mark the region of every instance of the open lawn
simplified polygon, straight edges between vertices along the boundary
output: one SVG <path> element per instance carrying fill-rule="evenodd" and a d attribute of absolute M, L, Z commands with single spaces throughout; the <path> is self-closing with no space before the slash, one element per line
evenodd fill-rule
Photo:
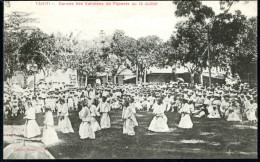
<path fill-rule="evenodd" d="M 78 112 L 71 112 L 69 117 L 72 123 L 75 133 L 67 134 L 62 134 L 61 132 L 57 132 L 61 141 L 56 145 L 47 148 L 56 159 L 105 159 L 118 158 L 122 159 L 129 158 L 163 159 L 180 158 L 191 158 L 195 159 L 206 158 L 257 158 L 257 128 L 256 124 L 250 126 L 248 122 L 228 122 L 222 119 L 214 120 L 193 118 L 194 128 L 187 130 L 178 128 L 177 126 L 180 119 L 178 114 L 170 112 L 166 114 L 168 118 L 168 124 L 171 131 L 166 133 L 156 133 L 148 131 L 148 127 L 153 117 L 152 112 L 140 111 L 142 112 L 137 112 L 137 119 L 139 126 L 135 129 L 136 135 L 132 137 L 122 134 L 122 129 L 121 110 L 114 110 L 110 113 L 112 128 L 107 130 L 102 130 L 96 133 L 96 140 L 80 140 L 78 132 L 79 126 L 81 121 L 78 117 Z M 21 142 L 23 138 L 22 134 L 24 121 L 20 116 L 19 118 L 6 120 L 4 122 L 4 147 L 11 143 Z M 37 122 L 42 128 L 43 124 L 43 114 L 37 114 Z M 32 139 L 33 142 L 41 142 L 41 136 Z M 58 125 L 58 120 L 55 114 L 55 125 Z"/>

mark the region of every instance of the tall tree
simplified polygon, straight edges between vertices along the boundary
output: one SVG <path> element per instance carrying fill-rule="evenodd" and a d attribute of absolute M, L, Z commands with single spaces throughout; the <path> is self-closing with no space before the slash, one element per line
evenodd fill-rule
<path fill-rule="evenodd" d="M 172 3 L 174 3 L 177 7 L 175 14 L 178 17 L 186 17 L 188 20 L 183 21 L 176 25 L 177 32 L 172 38 L 172 44 L 174 44 L 174 48 L 178 51 L 179 58 L 183 65 L 189 63 L 190 68 L 187 68 L 191 74 L 192 79 L 194 75 L 194 72 L 201 74 L 202 68 L 207 67 L 207 61 L 214 62 L 213 66 L 225 65 L 222 61 L 228 57 L 223 55 L 229 55 L 229 53 L 225 53 L 226 50 L 234 47 L 235 43 L 238 39 L 239 34 L 244 28 L 243 21 L 245 21 L 245 16 L 238 11 L 234 14 L 228 13 L 229 10 L 233 3 L 228 3 L 221 1 L 220 4 L 222 12 L 220 14 L 216 15 L 212 9 L 202 4 L 202 2 L 196 1 L 176 1 Z M 202 33 L 208 28 L 209 40 L 211 57 L 209 59 L 206 51 L 208 47 L 207 46 L 207 35 Z M 192 84 L 194 81 L 191 79 Z"/>
<path fill-rule="evenodd" d="M 137 43 L 135 39 L 127 36 L 125 35 L 124 31 L 120 30 L 117 30 L 113 33 L 109 49 L 107 52 L 108 53 L 106 56 L 107 64 L 112 74 L 112 76 L 115 84 L 115 76 L 119 73 L 124 69 L 126 69 L 132 67 L 131 64 L 130 60 L 134 60 L 133 57 L 137 55 Z"/>
<path fill-rule="evenodd" d="M 138 55 L 133 55 L 132 60 L 138 67 L 139 76 L 143 77 L 146 73 L 148 68 L 155 66 L 159 68 L 165 67 L 168 63 L 169 58 L 168 54 L 170 54 L 170 51 L 169 51 L 167 42 L 163 42 L 158 36 L 154 35 L 150 35 L 148 36 L 139 38 L 137 41 L 137 45 Z"/>
<path fill-rule="evenodd" d="M 4 15 L 4 67 L 4 80 L 13 76 L 15 71 L 20 70 L 19 62 L 18 57 L 20 48 L 26 43 L 30 34 L 37 29 L 34 25 L 37 21 L 38 20 L 31 17 L 32 13 L 20 12 L 12 12 L 12 13 Z"/>
<path fill-rule="evenodd" d="M 51 67 L 53 64 L 51 61 L 55 55 L 54 56 L 55 50 L 54 46 L 55 40 L 55 39 L 54 35 L 49 36 L 41 31 L 41 30 L 38 29 L 34 31 L 28 36 L 28 39 L 19 50 L 18 60 L 19 62 L 18 64 L 20 68 L 20 70 L 24 72 L 25 84 L 26 86 L 27 82 L 27 78 L 31 73 L 32 72 L 30 66 L 33 66 L 33 64 L 37 64 L 37 72 L 41 71 L 41 69 L 44 73 L 45 78 L 46 76 L 46 70 L 48 70 L 50 65 Z"/>
<path fill-rule="evenodd" d="M 96 77 L 97 73 L 97 72 L 101 72 L 104 71 L 104 61 L 102 60 L 101 53 L 102 55 L 101 49 L 94 41 L 92 42 L 87 41 L 78 39 L 79 34 L 70 33 L 69 35 L 64 35 L 60 33 L 59 32 L 56 36 L 56 42 L 55 44 L 57 56 L 55 60 L 56 65 L 57 65 L 55 69 L 61 69 L 65 70 L 69 68 L 77 71 L 77 76 L 79 85 L 84 87 L 87 83 L 87 78 L 90 76 Z"/>
<path fill-rule="evenodd" d="M 230 49 L 230 48 L 226 51 L 230 53 L 229 58 L 230 62 L 229 60 L 227 63 L 231 68 L 232 73 L 237 73 L 242 76 L 248 75 L 249 76 L 247 77 L 252 76 L 252 77 L 257 75 L 256 72 L 257 68 L 256 64 L 257 60 L 257 19 L 254 17 L 250 18 L 245 21 L 243 21 L 244 30 L 240 31 L 238 37 L 237 41 L 236 41 L 234 46 Z"/>

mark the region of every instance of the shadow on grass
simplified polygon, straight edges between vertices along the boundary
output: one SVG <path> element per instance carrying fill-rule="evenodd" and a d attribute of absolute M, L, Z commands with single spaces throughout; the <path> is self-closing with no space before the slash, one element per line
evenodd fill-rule
<path fill-rule="evenodd" d="M 60 159 L 76 158 L 77 159 L 111 159 L 119 158 L 123 159 L 128 158 L 135 158 L 140 159 L 144 158 L 153 159 L 164 158 L 162 159 L 181 158 L 233 158 L 253 158 L 257 157 L 257 131 L 258 130 L 246 127 L 244 129 L 240 129 L 235 125 L 239 125 L 242 123 L 231 123 L 221 119 L 215 120 L 210 120 L 203 118 L 192 118 L 194 125 L 193 129 L 181 129 L 177 127 L 180 119 L 178 114 L 170 112 L 166 114 L 168 121 L 170 132 L 164 133 L 149 132 L 148 127 L 153 117 L 153 113 L 144 111 L 137 112 L 137 119 L 139 126 L 135 128 L 136 136 L 127 136 L 122 133 L 122 127 L 121 110 L 113 110 L 110 114 L 112 128 L 96 132 L 96 140 L 80 140 L 78 132 L 81 121 L 78 117 L 78 111 L 72 111 L 69 116 L 75 133 L 65 134 L 57 131 L 58 136 L 61 141 L 59 144 L 48 148 L 55 158 Z M 43 114 L 37 114 L 37 122 L 41 127 L 43 124 Z M 21 126 L 26 122 L 20 119 L 14 122 Z M 55 125 L 58 125 L 58 119 L 56 115 L 54 118 Z"/>

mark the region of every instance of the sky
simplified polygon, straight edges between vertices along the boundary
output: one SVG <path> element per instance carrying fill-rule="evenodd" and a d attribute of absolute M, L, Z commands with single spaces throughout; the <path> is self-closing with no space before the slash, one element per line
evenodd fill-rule
<path fill-rule="evenodd" d="M 169 39 L 174 30 L 175 24 L 184 18 L 177 18 L 174 14 L 176 8 L 171 1 L 155 2 L 148 1 L 155 5 L 144 5 L 145 2 L 141 5 L 132 6 L 132 2 L 126 1 L 121 1 L 121 3 L 128 3 L 131 5 L 116 5 L 112 1 L 110 6 L 106 5 L 103 0 L 103 6 L 95 5 L 85 5 L 85 2 L 81 1 L 84 5 L 79 6 L 75 4 L 78 1 L 66 1 L 69 3 L 73 3 L 74 5 L 59 5 L 58 1 L 46 3 L 43 5 L 37 5 L 35 1 L 10 1 L 10 7 L 5 6 L 4 13 L 9 13 L 13 11 L 17 11 L 32 12 L 34 17 L 39 19 L 38 27 L 48 34 L 60 32 L 64 34 L 68 34 L 71 32 L 79 34 L 81 39 L 91 40 L 99 36 L 100 30 L 104 30 L 106 35 L 110 35 L 117 29 L 124 30 L 126 35 L 130 36 L 136 39 L 149 35 L 157 35 L 165 41 Z M 231 7 L 230 12 L 233 12 L 238 9 L 245 15 L 248 17 L 257 16 L 257 1 L 250 1 L 246 4 L 243 2 L 238 2 Z M 203 4 L 213 8 L 216 14 L 220 12 L 219 1 L 202 1 Z"/>

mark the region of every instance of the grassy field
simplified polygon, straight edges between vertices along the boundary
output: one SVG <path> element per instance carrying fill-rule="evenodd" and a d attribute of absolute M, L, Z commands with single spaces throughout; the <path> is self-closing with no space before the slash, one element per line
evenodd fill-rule
<path fill-rule="evenodd" d="M 217 120 L 201 119 L 193 118 L 194 128 L 187 130 L 178 128 L 177 126 L 180 119 L 178 114 L 170 112 L 166 114 L 168 118 L 168 124 L 170 128 L 170 132 L 164 133 L 156 133 L 148 131 L 148 127 L 153 117 L 152 113 L 143 111 L 137 113 L 137 118 L 139 125 L 135 130 L 136 134 L 135 136 L 122 135 L 122 129 L 121 110 L 117 110 L 110 113 L 112 127 L 111 129 L 103 130 L 96 132 L 96 140 L 80 140 L 78 132 L 79 126 L 81 121 L 78 117 L 78 112 L 71 112 L 69 117 L 72 123 L 75 133 L 68 134 L 64 134 L 57 132 L 61 141 L 56 145 L 49 147 L 48 149 L 56 159 L 103 159 L 119 158 L 121 159 L 130 158 L 141 159 L 139 158 L 154 159 L 189 158 L 195 159 L 206 158 L 257 158 L 257 129 L 256 124 L 251 126 L 246 122 L 228 122 L 221 119 Z M 20 118 L 5 120 L 4 123 L 4 147 L 11 143 L 21 142 L 23 138 L 22 135 L 24 121 L 21 116 Z M 42 128 L 43 124 L 43 114 L 37 114 L 37 122 Z M 32 139 L 33 142 L 41 142 L 41 136 Z M 55 125 L 59 124 L 58 123 L 56 115 L 55 115 Z"/>

